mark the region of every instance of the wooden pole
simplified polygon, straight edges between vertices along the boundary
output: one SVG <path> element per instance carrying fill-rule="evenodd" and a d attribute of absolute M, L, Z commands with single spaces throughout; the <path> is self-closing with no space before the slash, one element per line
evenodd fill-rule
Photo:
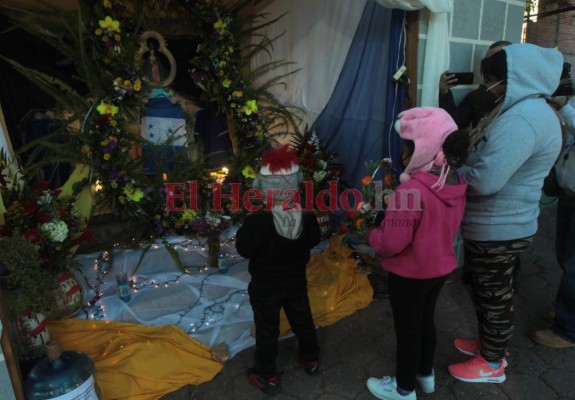
<path fill-rule="evenodd" d="M 17 400 L 25 400 L 23 388 L 23 382 L 18 361 L 17 355 L 12 345 L 12 341 L 10 338 L 10 321 L 5 307 L 5 303 L 2 291 L 0 287 L 0 318 L 3 327 L 0 342 L 5 359 L 9 375 L 11 380 L 14 393 Z"/>
<path fill-rule="evenodd" d="M 420 11 L 410 11 L 406 13 L 406 51 L 405 64 L 407 69 L 406 73 L 410 81 L 405 98 L 405 109 L 413 108 L 417 106 L 417 94 L 418 58 L 419 37 L 420 15 Z"/>

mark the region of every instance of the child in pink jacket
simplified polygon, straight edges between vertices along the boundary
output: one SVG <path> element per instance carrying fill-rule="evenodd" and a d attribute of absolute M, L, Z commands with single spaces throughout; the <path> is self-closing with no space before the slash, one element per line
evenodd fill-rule
<path fill-rule="evenodd" d="M 395 127 L 404 142 L 402 159 L 407 166 L 400 177 L 401 183 L 389 199 L 385 217 L 380 226 L 372 230 L 369 237 L 370 246 L 382 257 L 381 265 L 389 274 L 389 291 L 397 341 L 396 377 L 368 378 L 367 386 L 371 393 L 379 399 L 416 399 L 415 386 L 417 381 L 424 393 L 432 393 L 435 389 L 435 379 L 433 369 L 436 335 L 434 323 L 434 312 L 437 299 L 447 277 L 457 266 L 453 242 L 463 217 L 467 184 L 460 178 L 455 169 L 463 164 L 467 156 L 469 138 L 466 132 L 457 130 L 457 126 L 447 112 L 439 108 L 422 107 L 411 109 L 401 113 Z"/>

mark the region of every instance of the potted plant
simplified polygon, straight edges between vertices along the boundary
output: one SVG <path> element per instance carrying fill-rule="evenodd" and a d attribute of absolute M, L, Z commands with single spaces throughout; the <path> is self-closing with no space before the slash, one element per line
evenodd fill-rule
<path fill-rule="evenodd" d="M 70 284 L 74 252 L 80 242 L 87 239 L 86 220 L 76 209 L 74 198 L 61 196 L 58 190 L 50 189 L 46 183 L 29 184 L 17 165 L 8 160 L 4 154 L 0 154 L 0 192 L 5 208 L 0 225 L 0 262 L 5 272 L 4 289 L 12 289 L 13 295 L 9 296 L 9 313 L 20 316 L 22 312 L 42 313 L 51 318 L 65 317 L 80 310 L 69 307 L 81 305 L 81 287 L 74 290 L 74 305 L 70 304 L 69 291 L 65 293 L 58 289 L 61 283 Z"/>

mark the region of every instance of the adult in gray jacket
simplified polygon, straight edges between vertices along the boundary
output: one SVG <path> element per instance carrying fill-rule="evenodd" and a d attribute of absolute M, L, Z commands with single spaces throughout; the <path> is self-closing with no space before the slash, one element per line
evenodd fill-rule
<path fill-rule="evenodd" d="M 513 271 L 516 259 L 530 244 L 537 230 L 540 194 L 544 179 L 553 165 L 561 148 L 561 128 L 559 120 L 545 99 L 557 90 L 563 64 L 563 56 L 559 51 L 530 44 L 512 44 L 482 61 L 481 70 L 485 85 L 498 97 L 498 106 L 472 130 L 472 147 L 466 164 L 461 171 L 463 177 L 468 183 L 467 203 L 462 225 L 465 253 L 465 262 L 472 274 L 472 294 L 478 322 L 478 340 L 457 339 L 454 344 L 460 351 L 476 356 L 469 361 L 449 366 L 450 374 L 460 380 L 471 382 L 504 382 L 507 346 L 513 332 Z"/>

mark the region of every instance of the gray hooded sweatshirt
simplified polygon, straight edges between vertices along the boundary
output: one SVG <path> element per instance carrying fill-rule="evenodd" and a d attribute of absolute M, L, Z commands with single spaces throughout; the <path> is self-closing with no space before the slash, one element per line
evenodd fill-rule
<path fill-rule="evenodd" d="M 559 120 L 545 99 L 553 93 L 558 86 L 564 60 L 559 51 L 530 44 L 514 44 L 501 49 L 506 52 L 508 76 L 506 93 L 499 114 L 472 148 L 466 164 L 460 171 L 463 177 L 468 183 L 467 202 L 462 227 L 463 238 L 478 241 L 497 241 L 519 239 L 536 234 L 542 183 L 558 156 L 561 146 L 561 129 Z"/>

